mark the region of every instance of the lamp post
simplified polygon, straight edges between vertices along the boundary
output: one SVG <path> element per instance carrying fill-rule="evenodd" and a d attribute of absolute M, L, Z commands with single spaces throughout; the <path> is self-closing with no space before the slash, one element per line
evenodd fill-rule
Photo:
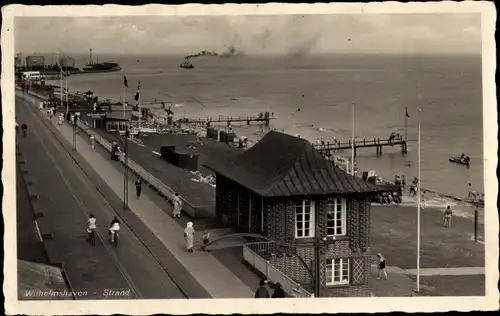
<path fill-rule="evenodd" d="M 351 165 L 352 163 L 351 170 L 351 175 L 354 176 L 355 154 L 355 143 L 354 122 L 354 115 L 355 107 L 355 103 L 353 100 L 352 105 L 352 127 L 351 144 L 352 148 L 351 149 Z"/>
<path fill-rule="evenodd" d="M 417 260 L 416 271 L 417 269 L 416 278 L 416 292 L 419 292 L 420 288 L 420 246 L 421 248 L 420 241 L 420 229 L 421 231 L 420 222 L 421 213 L 420 215 L 421 207 L 421 187 L 422 183 L 420 178 L 421 174 L 421 133 L 420 129 L 421 125 L 420 121 L 421 113 L 421 108 L 418 111 L 418 168 L 417 172 L 418 182 L 417 191 L 418 195 L 417 200 Z"/>
<path fill-rule="evenodd" d="M 128 209 L 128 196 L 129 198 L 128 189 L 128 183 L 129 179 L 128 174 L 128 138 L 130 134 L 128 126 L 125 132 L 124 142 L 116 135 L 112 133 L 110 133 L 118 142 L 121 145 L 123 145 L 124 151 L 124 170 L 123 191 L 123 207 L 125 210 Z M 113 147 L 112 150 L 116 150 Z"/>
<path fill-rule="evenodd" d="M 129 181 L 128 172 L 128 138 L 130 134 L 127 126 L 125 133 L 125 137 L 124 142 L 117 136 L 112 133 L 108 134 L 111 135 L 124 147 L 124 168 L 123 191 L 123 207 L 125 210 L 128 209 L 128 196 L 129 198 L 128 189 L 128 179 Z M 76 135 L 80 132 L 76 132 L 77 124 L 77 118 L 75 115 L 73 125 L 73 150 L 76 150 Z M 85 129 L 80 130 L 83 131 L 93 128 L 89 127 Z M 112 148 L 112 151 L 116 149 Z M 114 152 L 111 153 L 114 154 Z"/>

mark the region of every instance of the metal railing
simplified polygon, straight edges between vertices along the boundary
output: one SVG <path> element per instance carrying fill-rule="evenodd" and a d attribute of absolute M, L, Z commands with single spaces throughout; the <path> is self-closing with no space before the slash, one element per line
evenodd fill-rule
<path fill-rule="evenodd" d="M 129 157 L 127 163 L 129 169 L 139 176 L 146 182 L 155 189 L 162 195 L 166 198 L 171 201 L 176 191 L 173 190 L 151 174 L 138 164 Z M 91 129 L 88 129 L 88 125 L 81 122 L 77 122 L 78 127 L 90 136 L 94 136 L 95 141 L 108 151 L 111 152 L 112 148 L 112 144 L 107 140 L 99 134 Z M 194 218 L 195 216 L 195 207 L 187 201 L 181 197 L 183 201 L 183 210 L 187 213 Z M 124 155 L 120 155 L 119 159 L 121 163 L 125 163 L 125 159 Z"/>
<path fill-rule="evenodd" d="M 274 255 L 272 248 L 273 249 L 278 246 L 273 242 L 257 242 L 243 245 L 243 259 L 251 266 L 261 273 L 266 276 L 266 278 L 274 283 L 280 283 L 285 293 L 293 297 L 300 297 L 307 298 L 312 297 L 312 294 L 273 265 L 269 261 L 264 258 Z"/>

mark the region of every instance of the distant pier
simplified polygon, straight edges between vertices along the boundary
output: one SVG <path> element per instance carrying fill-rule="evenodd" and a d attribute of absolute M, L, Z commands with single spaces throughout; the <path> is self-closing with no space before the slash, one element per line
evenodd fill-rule
<path fill-rule="evenodd" d="M 355 140 L 353 145 L 350 140 L 346 141 L 328 142 L 320 144 L 315 144 L 313 145 L 315 149 L 325 156 L 330 155 L 336 151 L 350 149 L 354 148 L 354 156 L 356 156 L 358 148 L 364 148 L 375 147 L 377 156 L 381 156 L 383 151 L 383 147 L 401 146 L 401 151 L 403 154 L 407 153 L 407 142 L 413 141 L 401 138 L 391 139 L 393 140 L 386 139 L 374 138 L 373 140 L 369 139 Z"/>
<path fill-rule="evenodd" d="M 238 116 L 237 117 L 229 116 L 214 118 L 209 117 L 205 118 L 195 118 L 197 119 L 185 118 L 181 119 L 182 122 L 188 123 L 205 124 L 209 126 L 214 123 L 226 123 L 229 127 L 233 123 L 239 123 L 244 122 L 248 125 L 255 123 L 263 124 L 269 126 L 271 120 L 278 119 L 273 116 L 262 116 Z"/>

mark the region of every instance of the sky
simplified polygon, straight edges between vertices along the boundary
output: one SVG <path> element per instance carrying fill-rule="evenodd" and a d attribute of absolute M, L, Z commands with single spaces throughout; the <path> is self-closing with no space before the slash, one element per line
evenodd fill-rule
<path fill-rule="evenodd" d="M 24 54 L 48 52 L 86 53 L 90 47 L 98 54 L 182 54 L 195 53 L 201 50 L 223 52 L 231 46 L 247 54 L 381 53 L 403 54 L 414 53 L 447 54 L 481 54 L 481 18 L 479 13 L 436 13 L 434 14 L 354 14 L 247 16 L 237 15 L 215 16 L 146 16 L 106 17 L 16 17 L 14 26 L 16 51 Z"/>

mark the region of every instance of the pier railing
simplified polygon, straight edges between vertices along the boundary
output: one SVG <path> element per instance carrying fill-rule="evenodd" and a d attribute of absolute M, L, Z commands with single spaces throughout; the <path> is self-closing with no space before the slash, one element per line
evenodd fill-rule
<path fill-rule="evenodd" d="M 195 119 L 187 118 L 182 118 L 179 120 L 188 123 L 202 124 L 211 123 L 227 123 L 229 124 L 233 122 L 246 122 L 248 125 L 252 122 L 262 122 L 268 124 L 270 120 L 278 119 L 276 117 L 272 116 L 220 116 L 216 117 L 194 118 Z"/>
<path fill-rule="evenodd" d="M 391 140 L 389 138 L 383 139 L 380 138 L 366 139 L 367 138 L 355 140 L 353 143 L 351 140 L 343 141 L 331 142 L 327 142 L 320 144 L 313 144 L 314 148 L 318 150 L 326 150 L 345 149 L 349 149 L 354 146 L 359 148 L 362 147 L 390 146 L 393 145 L 401 145 L 402 143 L 411 141 L 413 140 L 408 140 L 403 137 L 398 137 Z"/>

